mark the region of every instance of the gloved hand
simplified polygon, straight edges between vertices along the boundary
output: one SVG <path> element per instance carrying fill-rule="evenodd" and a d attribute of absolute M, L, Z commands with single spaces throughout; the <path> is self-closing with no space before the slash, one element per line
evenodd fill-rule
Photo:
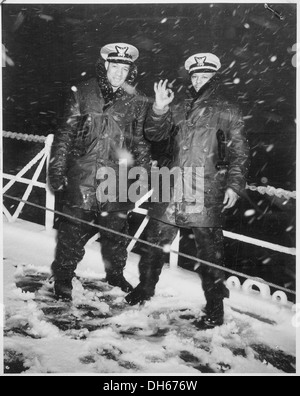
<path fill-rule="evenodd" d="M 66 176 L 58 175 L 51 175 L 49 178 L 49 183 L 53 191 L 60 191 L 64 189 L 68 184 L 68 180 Z"/>

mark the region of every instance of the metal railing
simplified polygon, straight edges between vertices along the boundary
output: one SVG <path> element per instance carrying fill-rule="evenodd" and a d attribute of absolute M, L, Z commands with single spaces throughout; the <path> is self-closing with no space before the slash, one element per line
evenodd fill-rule
<path fill-rule="evenodd" d="M 43 149 L 24 167 L 15 175 L 11 175 L 7 173 L 3 173 L 3 178 L 10 181 L 3 188 L 3 194 L 9 198 L 8 190 L 16 183 L 22 183 L 28 185 L 22 197 L 16 199 L 18 206 L 12 215 L 3 203 L 3 213 L 9 222 L 14 222 L 19 216 L 25 204 L 27 204 L 38 207 L 39 205 L 29 203 L 28 199 L 34 187 L 45 189 L 46 201 L 46 206 L 39 209 L 45 209 L 45 226 L 46 230 L 52 229 L 54 224 L 55 209 L 55 196 L 53 192 L 49 187 L 47 180 L 48 168 L 50 159 L 51 147 L 53 142 L 54 136 L 50 134 L 46 137 L 33 135 L 29 135 L 10 132 L 3 132 L 3 137 L 13 139 L 35 142 L 44 144 Z M 295 291 L 252 277 L 224 268 L 224 270 L 234 275 L 240 276 L 247 279 L 242 286 L 239 280 L 236 276 L 231 276 L 227 281 L 228 288 L 237 290 L 242 288 L 245 293 L 254 288 L 258 288 L 261 296 L 265 298 L 271 298 L 275 302 L 284 304 L 289 300 L 284 292 L 295 295 Z M 278 252 L 296 256 L 296 248 L 289 248 L 243 235 L 230 232 L 224 230 L 223 233 L 225 237 L 268 249 Z M 287 199 L 296 199 L 296 192 L 287 191 L 269 186 L 265 187 L 258 187 L 251 185 L 247 185 L 248 189 L 263 195 L 265 194 Z M 149 221 L 148 211 L 136 205 L 134 212 L 145 215 L 145 217 L 135 235 L 132 237 L 127 249 L 129 253 L 138 241 Z M 178 257 L 182 256 L 190 259 L 193 258 L 179 252 L 180 230 L 176 238 L 170 248 L 170 266 L 173 268 L 178 266 Z M 35 164 L 38 164 L 36 170 L 31 178 L 23 177 Z M 42 172 L 46 166 L 46 183 L 38 181 Z M 206 263 L 194 257 L 195 262 L 201 262 L 207 265 L 216 266 L 212 263 Z M 271 297 L 270 287 L 277 287 L 278 289 Z M 97 240 L 99 236 L 95 235 L 89 242 Z"/>
<path fill-rule="evenodd" d="M 53 144 L 54 135 L 50 135 L 46 137 L 31 135 L 26 135 L 9 132 L 3 132 L 3 137 L 20 140 L 44 143 L 43 149 L 24 167 L 15 175 L 11 175 L 7 173 L 3 173 L 3 179 L 10 180 L 3 188 L 3 195 L 16 183 L 22 183 L 28 185 L 22 197 L 22 201 L 27 201 L 34 187 L 45 189 L 46 195 L 46 207 L 54 208 L 55 202 L 55 197 L 49 186 L 46 179 L 45 183 L 38 181 L 39 178 L 45 166 L 46 166 L 46 176 L 48 171 L 52 142 Z M 20 202 L 12 215 L 3 203 L 3 212 L 9 222 L 14 222 L 19 216 L 24 206 L 24 202 Z M 46 230 L 53 228 L 54 218 L 53 214 L 46 211 L 45 218 L 45 226 Z M 32 177 L 27 179 L 24 175 L 36 164 L 38 165 Z"/>
<path fill-rule="evenodd" d="M 28 185 L 25 192 L 21 198 L 22 201 L 27 201 L 34 186 L 45 189 L 46 195 L 46 207 L 54 210 L 55 202 L 55 196 L 52 190 L 50 189 L 46 178 L 46 183 L 39 182 L 38 179 L 45 165 L 46 167 L 46 176 L 50 159 L 51 147 L 53 142 L 54 136 L 50 134 L 46 137 L 34 135 L 30 135 L 4 131 L 2 137 L 20 140 L 44 143 L 43 149 L 20 171 L 14 176 L 3 172 L 3 178 L 10 180 L 3 188 L 3 193 L 5 193 L 16 183 L 23 183 Z M 235 233 L 224 230 L 223 233 L 225 237 L 279 252 L 295 256 L 296 254 L 296 248 L 291 248 L 287 247 Z M 247 184 L 247 188 L 260 194 L 267 194 L 271 196 L 283 197 L 287 199 L 296 199 L 296 191 L 291 192 L 281 189 L 277 189 L 271 186 L 263 187 L 258 187 Z M 20 201 L 14 213 L 12 215 L 3 204 L 3 212 L 9 222 L 14 222 L 19 216 L 25 203 Z M 146 216 L 136 233 L 134 237 L 139 238 L 148 223 L 149 219 L 147 210 L 137 207 L 133 211 Z M 52 229 L 54 221 L 54 213 L 46 210 L 45 226 L 46 230 Z M 31 179 L 23 177 L 29 169 L 39 162 L 38 166 Z M 135 244 L 133 240 L 128 247 L 128 251 L 132 250 Z M 178 237 L 174 242 L 174 248 L 180 242 Z M 176 259 L 173 258 L 173 262 L 176 266 Z"/>

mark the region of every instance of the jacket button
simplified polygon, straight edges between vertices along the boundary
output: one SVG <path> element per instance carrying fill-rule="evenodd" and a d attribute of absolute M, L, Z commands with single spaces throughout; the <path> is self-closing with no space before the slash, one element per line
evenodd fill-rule
<path fill-rule="evenodd" d="M 203 152 L 204 151 L 206 154 L 208 152 L 208 148 L 204 148 Z"/>
<path fill-rule="evenodd" d="M 187 151 L 188 149 L 188 147 L 187 146 L 183 146 L 183 150 Z"/>

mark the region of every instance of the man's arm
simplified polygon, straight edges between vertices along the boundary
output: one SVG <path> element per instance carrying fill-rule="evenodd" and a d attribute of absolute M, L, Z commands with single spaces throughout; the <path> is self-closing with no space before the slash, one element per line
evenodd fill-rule
<path fill-rule="evenodd" d="M 243 119 L 242 114 L 237 108 L 233 108 L 231 116 L 231 120 L 229 130 L 229 141 L 227 145 L 229 164 L 227 187 L 231 189 L 238 194 L 241 195 L 244 190 L 246 186 L 246 178 L 249 166 L 249 145 L 245 135 L 244 127 L 244 123 Z"/>
<path fill-rule="evenodd" d="M 154 87 L 155 95 L 155 102 L 153 106 L 149 111 L 146 118 L 145 127 L 145 137 L 150 141 L 154 142 L 158 142 L 169 139 L 170 134 L 173 127 L 172 116 L 169 105 L 170 105 L 174 98 L 174 94 L 171 89 L 167 88 L 168 80 L 162 81 L 162 79 L 159 83 L 155 83 Z"/>
<path fill-rule="evenodd" d="M 146 117 L 149 107 L 149 102 L 147 97 L 140 94 L 138 100 L 138 110 L 136 114 L 135 127 L 134 135 L 135 137 L 135 142 L 134 147 L 135 155 L 139 162 L 139 166 L 143 166 L 145 167 L 150 166 L 150 144 L 145 140 L 144 133 L 144 126 Z"/>
<path fill-rule="evenodd" d="M 146 139 L 152 142 L 158 142 L 163 141 L 168 139 L 170 135 L 173 128 L 173 124 L 172 115 L 170 109 L 166 114 L 158 115 L 153 108 L 149 109 L 146 119 L 144 131 Z"/>
<path fill-rule="evenodd" d="M 73 145 L 76 133 L 78 118 L 80 115 L 79 105 L 77 99 L 77 94 L 72 93 L 66 102 L 63 121 L 62 125 L 60 126 L 55 135 L 52 147 L 51 156 L 48 173 L 50 185 L 54 191 L 62 190 L 67 184 L 67 178 L 66 174 L 67 168 L 67 161 L 68 155 Z"/>

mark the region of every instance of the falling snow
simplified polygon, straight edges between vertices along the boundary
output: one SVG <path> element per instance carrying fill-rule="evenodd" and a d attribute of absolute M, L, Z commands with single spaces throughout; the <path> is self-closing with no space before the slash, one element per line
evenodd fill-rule
<path fill-rule="evenodd" d="M 255 215 L 255 210 L 247 210 L 244 214 L 245 217 L 250 217 Z"/>
<path fill-rule="evenodd" d="M 94 76 L 96 62 L 101 46 L 117 38 L 135 44 L 140 50 L 138 86 L 147 96 L 153 97 L 153 83 L 161 78 L 168 78 L 176 95 L 183 95 L 190 81 L 183 67 L 186 58 L 204 48 L 217 54 L 222 61 L 221 93 L 241 108 L 251 150 L 251 164 L 247 183 L 269 185 L 293 191 L 296 185 L 296 135 L 295 131 L 296 117 L 295 91 L 297 55 L 296 50 L 296 4 L 284 2 L 273 8 L 278 8 L 278 15 L 265 8 L 263 4 L 185 4 L 119 5 L 85 4 L 36 5 L 7 4 L 3 9 L 3 83 L 4 109 L 3 130 L 45 135 L 55 133 L 63 114 L 65 98 L 70 91 L 77 92 L 76 85 Z M 241 229 L 245 234 L 289 246 L 295 245 L 295 201 L 248 192 L 247 199 L 240 200 L 233 217 L 229 217 L 228 226 L 232 229 Z M 23 320 L 30 319 L 35 332 L 30 335 L 43 337 L 41 356 L 38 347 L 32 350 L 32 338 L 26 338 L 26 349 L 17 346 L 25 340 L 13 339 L 11 344 L 16 354 L 24 355 L 31 371 L 41 372 L 53 368 L 48 336 L 59 336 L 54 349 L 62 348 L 61 357 L 74 356 L 74 339 L 67 339 L 46 323 L 40 323 L 39 310 L 32 302 L 32 295 L 16 292 L 14 299 L 27 307 Z M 289 258 L 273 257 L 251 247 L 240 257 L 241 245 L 234 241 L 229 250 L 231 261 L 250 271 L 260 271 L 257 261 L 258 256 L 271 280 L 293 282 L 294 264 Z M 115 355 L 116 333 L 103 331 L 94 334 L 76 333 L 79 338 L 89 337 L 91 348 L 88 355 L 83 354 L 86 347 L 80 345 L 82 356 L 76 356 L 76 371 L 95 364 L 95 370 L 128 370 L 111 359 L 104 361 L 97 351 L 105 351 L 105 345 L 97 345 L 96 339 L 103 336 L 109 340 L 110 348 L 105 353 Z M 137 367 L 147 367 L 150 359 L 159 373 L 159 361 L 163 367 L 175 367 L 179 370 L 184 367 L 176 354 L 185 341 L 171 334 L 164 346 L 175 360 L 169 359 L 167 352 L 156 350 L 139 360 L 132 352 L 139 342 L 128 340 L 121 355 L 129 353 Z M 33 152 L 41 148 L 19 143 L 18 147 L 13 146 L 4 139 L 4 170 L 14 174 L 25 165 Z M 258 368 L 254 352 L 246 350 L 248 361 L 242 360 L 247 369 Z M 32 221 L 44 217 L 24 206 L 22 215 Z M 217 345 L 217 355 L 228 357 L 228 353 L 222 349 L 222 335 L 214 333 L 212 339 L 221 341 Z M 220 362 L 202 352 L 197 356 L 216 365 Z M 259 366 L 262 371 L 275 370 L 263 360 Z M 164 303 L 165 289 L 159 296 L 157 303 Z M 231 355 L 228 359 L 238 366 L 240 361 Z M 62 369 L 73 363 L 71 359 L 62 363 Z M 38 192 L 32 198 L 38 202 L 42 199 Z M 149 344 L 144 340 L 140 345 L 148 350 Z M 122 329 L 127 319 L 126 314 L 120 323 Z M 145 324 L 145 316 L 135 318 Z M 119 156 L 129 159 L 125 151 Z M 10 201 L 7 207 L 11 209 L 15 206 Z M 100 307 L 105 312 L 108 308 L 104 305 Z M 166 323 L 162 317 L 159 324 Z"/>

